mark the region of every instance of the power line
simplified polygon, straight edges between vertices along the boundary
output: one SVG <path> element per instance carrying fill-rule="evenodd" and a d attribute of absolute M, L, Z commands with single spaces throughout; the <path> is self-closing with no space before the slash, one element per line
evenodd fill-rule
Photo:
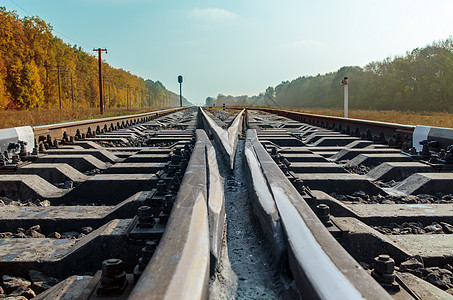
<path fill-rule="evenodd" d="M 93 46 L 80 42 L 60 32 L 54 29 L 53 30 L 53 31 L 59 34 L 60 35 L 61 35 L 74 42 L 77 44 L 85 46 L 88 48 L 93 48 Z"/>
<path fill-rule="evenodd" d="M 94 47 L 85 43 L 80 42 L 72 38 L 67 35 L 63 34 L 63 33 L 58 31 L 53 28 L 52 27 L 52 31 L 59 34 L 59 35 L 63 36 L 69 40 L 76 43 L 77 44 L 84 46 L 88 48 L 92 48 Z M 12 0 L 8 0 L 12 3 L 25 13 L 29 15 L 29 16 L 33 16 L 33 14 L 29 12 L 22 7 L 14 1 Z"/>

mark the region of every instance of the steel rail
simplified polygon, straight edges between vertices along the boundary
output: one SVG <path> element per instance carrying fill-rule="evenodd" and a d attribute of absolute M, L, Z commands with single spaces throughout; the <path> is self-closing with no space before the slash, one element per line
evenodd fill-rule
<path fill-rule="evenodd" d="M 310 124 L 333 129 L 336 127 L 338 129 L 341 124 L 343 130 L 349 126 L 351 132 L 357 128 L 363 132 L 369 130 L 373 137 L 379 137 L 383 134 L 386 139 L 395 138 L 398 134 L 400 140 L 406 141 L 419 152 L 422 148 L 419 142 L 425 140 L 436 141 L 439 143 L 439 147 L 444 149 L 453 144 L 453 129 L 449 128 L 433 127 L 432 126 L 408 125 L 386 122 L 349 118 L 313 114 L 288 110 L 271 108 L 255 108 L 258 110 L 283 116 L 295 120 Z M 253 108 L 247 108 L 250 110 Z"/>
<path fill-rule="evenodd" d="M 390 299 L 388 293 L 376 282 L 366 272 L 343 248 L 328 231 L 270 156 L 258 140 L 255 129 L 248 129 L 246 139 L 246 147 L 247 167 L 252 175 L 255 185 L 267 186 L 268 197 L 274 201 L 279 213 L 286 237 L 288 252 L 289 266 L 295 279 L 296 285 L 303 298 L 312 299 Z M 275 235 L 268 237 L 275 239 Z M 267 190 L 262 188 L 261 192 Z M 258 194 L 258 198 L 263 196 Z"/>
<path fill-rule="evenodd" d="M 138 114 L 113 117 L 104 118 L 98 119 L 69 122 L 47 125 L 37 126 L 33 127 L 35 138 L 51 136 L 53 138 L 58 140 L 62 139 L 65 133 L 68 136 L 75 136 L 78 130 L 82 133 L 86 132 L 89 129 L 95 133 L 98 127 L 102 131 L 106 125 L 108 129 L 116 126 L 120 127 L 121 126 L 125 127 L 130 125 L 149 121 L 157 117 L 178 111 L 187 108 L 172 108 L 161 110 Z"/>
<path fill-rule="evenodd" d="M 301 122 L 328 128 L 333 128 L 341 126 L 344 130 L 349 126 L 352 133 L 357 128 L 363 133 L 367 132 L 368 129 L 372 135 L 379 137 L 382 133 L 386 139 L 393 138 L 395 134 L 400 135 L 400 138 L 409 142 L 412 140 L 412 136 L 416 126 L 412 125 L 406 125 L 394 123 L 348 118 L 307 113 L 294 111 L 286 109 L 256 107 L 247 107 L 246 110 L 256 110 L 278 115 Z M 227 108 L 237 110 L 244 109 L 244 107 L 233 107 L 235 106 Z"/>
<path fill-rule="evenodd" d="M 396 123 L 376 121 L 367 120 L 341 117 L 322 115 L 299 112 L 289 110 L 268 108 L 258 108 L 257 110 L 268 112 L 284 116 L 288 116 L 290 118 L 303 118 L 308 119 L 308 122 L 311 122 L 319 120 L 325 120 L 334 122 L 338 122 L 340 124 L 358 124 L 366 126 L 387 128 L 399 130 L 402 132 L 412 132 L 416 126 L 412 125 L 405 125 Z"/>
<path fill-rule="evenodd" d="M 210 270 L 210 251 L 219 251 L 216 244 L 213 250 L 212 245 L 220 240 L 223 233 L 223 221 L 225 217 L 223 207 L 223 193 L 215 188 L 221 188 L 215 155 L 211 150 L 212 146 L 204 130 L 196 130 L 197 140 L 168 222 L 164 235 L 160 241 L 159 246 L 128 299 L 204 299 L 208 297 Z"/>

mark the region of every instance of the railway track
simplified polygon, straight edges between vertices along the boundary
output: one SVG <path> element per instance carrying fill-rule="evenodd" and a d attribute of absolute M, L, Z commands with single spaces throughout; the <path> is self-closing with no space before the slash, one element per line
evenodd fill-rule
<path fill-rule="evenodd" d="M 280 298 L 337 299 L 445 299 L 451 297 L 453 262 L 453 210 L 452 137 L 450 130 L 316 116 L 272 109 L 224 111 L 191 108 L 154 112 L 150 114 L 30 128 L 0 130 L 0 147 L 8 152 L 0 162 L 0 265 L 3 295 L 41 299 L 154 299 L 239 298 L 269 299 Z"/>

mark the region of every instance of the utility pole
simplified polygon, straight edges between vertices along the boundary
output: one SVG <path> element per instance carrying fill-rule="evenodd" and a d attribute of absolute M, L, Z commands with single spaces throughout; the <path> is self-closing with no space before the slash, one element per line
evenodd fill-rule
<path fill-rule="evenodd" d="M 60 70 L 61 66 L 59 65 L 57 65 L 56 68 L 57 68 L 58 78 L 58 87 L 59 103 L 59 108 L 60 112 L 62 110 L 61 93 L 60 75 Z"/>
<path fill-rule="evenodd" d="M 106 102 L 106 99 L 107 97 L 105 89 L 106 87 L 105 83 L 106 79 L 107 76 L 102 76 L 103 92 L 103 101 L 104 111 L 105 109 L 107 100 Z M 107 81 L 108 83 L 108 80 Z"/>
<path fill-rule="evenodd" d="M 110 92 L 110 90 L 111 82 L 108 86 L 108 100 L 109 104 L 108 106 L 110 109 L 111 105 Z"/>
<path fill-rule="evenodd" d="M 147 102 L 149 108 L 151 105 L 151 90 L 148 90 L 148 94 L 147 92 L 148 96 L 148 101 Z"/>
<path fill-rule="evenodd" d="M 73 82 L 73 75 L 71 72 L 71 90 L 72 106 L 72 110 L 74 110 L 74 97 Z"/>
<path fill-rule="evenodd" d="M 126 86 L 127 90 L 126 93 L 127 91 L 126 97 L 127 95 L 127 100 L 126 98 L 127 102 L 127 110 L 129 110 L 129 96 L 128 98 L 129 92 L 129 85 Z"/>
<path fill-rule="evenodd" d="M 141 93 L 142 93 L 142 106 L 141 104 L 142 108 L 145 107 L 145 90 L 143 89 Z"/>
<path fill-rule="evenodd" d="M 183 79 L 182 75 L 179 75 L 178 77 L 178 81 L 180 85 L 180 107 L 182 107 L 182 85 Z"/>
<path fill-rule="evenodd" d="M 62 66 L 58 64 L 56 66 L 49 66 L 51 67 L 56 69 L 51 69 L 53 70 L 57 70 L 58 93 L 59 105 L 59 109 L 61 112 L 62 108 L 61 93 L 61 84 L 60 75 L 61 71 L 67 72 L 69 70 L 62 70 Z M 46 74 L 46 78 L 47 80 L 48 73 L 47 71 Z M 46 69 L 48 67 L 50 67 L 47 65 L 45 65 Z"/>
<path fill-rule="evenodd" d="M 97 49 L 93 49 L 93 51 L 97 51 L 98 52 L 99 68 L 99 83 L 100 101 L 100 114 L 102 115 L 104 112 L 103 96 L 102 77 L 102 62 L 101 53 L 105 51 L 107 55 L 107 49 L 95 48 Z"/>
<path fill-rule="evenodd" d="M 59 109 L 61 112 L 62 108 L 61 91 L 61 78 L 60 80 L 61 75 L 61 71 L 66 72 L 69 70 L 62 69 L 62 66 L 58 64 L 54 67 L 57 69 L 58 87 L 59 105 Z"/>
<path fill-rule="evenodd" d="M 349 81 L 348 77 L 344 77 L 342 81 L 341 80 L 341 85 L 345 86 L 344 87 L 344 118 L 348 118 L 348 87 Z"/>

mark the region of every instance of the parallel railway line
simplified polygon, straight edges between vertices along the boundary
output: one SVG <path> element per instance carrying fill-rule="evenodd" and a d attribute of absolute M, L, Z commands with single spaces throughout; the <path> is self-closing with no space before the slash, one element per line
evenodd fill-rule
<path fill-rule="evenodd" d="M 234 196 L 247 199 L 257 223 L 256 228 L 234 226 L 239 240 L 243 231 L 259 235 L 268 247 L 269 262 L 257 260 L 250 255 L 250 264 L 268 264 L 279 284 L 265 289 L 278 288 L 273 294 L 288 298 L 325 299 L 447 299 L 453 285 L 453 193 L 452 152 L 453 136 L 449 130 L 309 115 L 275 109 L 217 111 L 208 109 L 188 108 L 161 111 L 136 116 L 0 131 L 0 147 L 10 153 L 1 159 L 0 176 L 0 265 L 4 295 L 41 299 L 183 299 L 235 297 L 266 298 L 264 293 L 254 295 L 244 290 L 256 288 L 247 277 L 239 279 L 237 284 L 228 285 L 223 282 L 221 271 L 229 268 L 225 231 L 232 216 L 225 213 L 226 207 L 235 203 Z"/>

